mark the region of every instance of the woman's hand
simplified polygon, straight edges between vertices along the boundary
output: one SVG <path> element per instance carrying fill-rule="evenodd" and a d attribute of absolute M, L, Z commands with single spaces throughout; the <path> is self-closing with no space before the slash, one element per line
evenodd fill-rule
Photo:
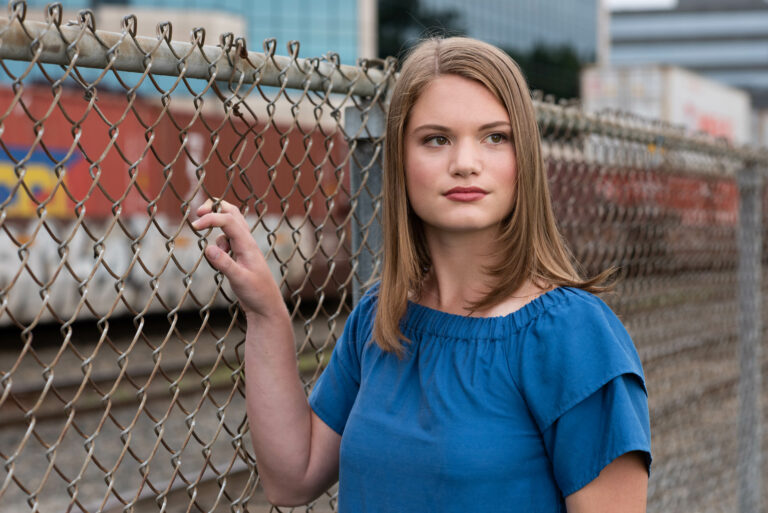
<path fill-rule="evenodd" d="M 197 209 L 198 219 L 191 224 L 197 231 L 218 227 L 224 232 L 216 237 L 215 245 L 209 244 L 204 251 L 205 256 L 213 267 L 224 274 L 238 298 L 246 317 L 255 316 L 268 318 L 276 313 L 286 313 L 282 295 L 272 276 L 265 258 L 252 235 L 248 224 L 241 212 L 233 205 L 224 201 L 219 201 L 219 211 L 213 212 L 213 200 L 208 200 Z M 232 256 L 228 254 L 231 250 Z"/>
<path fill-rule="evenodd" d="M 315 499 L 337 479 L 340 437 L 310 410 L 298 372 L 291 321 L 281 293 L 244 217 L 234 205 L 221 201 L 219 212 L 212 212 L 213 202 L 208 200 L 196 211 L 200 218 L 191 224 L 197 231 L 217 227 L 224 232 L 205 248 L 205 254 L 211 265 L 227 277 L 248 319 L 245 348 L 246 400 L 250 430 L 262 484 L 269 500 L 275 504 L 300 505 Z"/>

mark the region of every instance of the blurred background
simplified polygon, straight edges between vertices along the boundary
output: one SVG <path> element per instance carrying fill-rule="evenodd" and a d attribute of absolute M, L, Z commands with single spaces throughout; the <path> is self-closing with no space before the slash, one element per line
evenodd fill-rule
<path fill-rule="evenodd" d="M 363 284 L 379 270 L 382 126 L 398 57 L 426 35 L 468 35 L 500 46 L 519 63 L 534 94 L 554 206 L 561 230 L 587 275 L 615 265 L 620 280 L 616 293 L 605 298 L 629 329 L 645 366 L 652 420 L 654 463 L 649 492 L 649 512 L 767 512 L 768 387 L 763 270 L 768 268 L 768 192 L 764 185 L 768 159 L 768 0 L 128 0 L 68 0 L 55 7 L 41 0 L 9 1 L 7 19 L 0 19 L 0 377 L 0 512 L 275 511 L 263 498 L 250 448 L 244 409 L 242 355 L 245 325 L 229 288 L 201 256 L 210 235 L 189 226 L 195 207 L 212 196 L 240 205 L 292 312 L 301 374 L 308 392 L 324 366 Z M 302 511 L 335 512 L 337 495 L 332 490 Z M 238 66 L 250 73 L 225 75 Z"/>
<path fill-rule="evenodd" d="M 138 15 L 140 34 L 154 35 L 156 23 L 174 19 L 174 36 L 184 39 L 193 27 L 204 26 L 211 35 L 229 32 L 246 38 L 258 52 L 263 39 L 275 37 L 281 46 L 292 40 L 300 41 L 302 56 L 317 56 L 333 50 L 345 64 L 354 64 L 357 58 L 400 56 L 421 37 L 432 35 L 466 35 L 484 40 L 506 50 L 522 66 L 531 88 L 560 99 L 580 98 L 587 110 L 616 108 L 721 136 L 737 144 L 768 144 L 768 6 L 764 0 L 488 0 L 478 5 L 457 0 L 271 0 L 219 2 L 215 0 L 71 0 L 63 3 L 65 19 L 76 19 L 78 9 L 92 9 L 101 28 L 116 28 L 127 11 Z M 41 18 L 45 1 L 29 0 L 30 18 Z M 681 98 L 682 91 L 696 91 Z"/>

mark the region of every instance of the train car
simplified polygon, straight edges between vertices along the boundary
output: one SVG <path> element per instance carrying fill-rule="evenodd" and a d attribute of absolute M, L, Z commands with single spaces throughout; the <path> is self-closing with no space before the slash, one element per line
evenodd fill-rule
<path fill-rule="evenodd" d="M 306 122 L 291 103 L 228 103 L 214 97 L 196 105 L 190 98 L 175 98 L 166 106 L 160 100 L 103 91 L 88 96 L 81 90 L 28 85 L 21 89 L 0 88 L 0 325 L 96 318 L 227 306 L 235 298 L 202 257 L 200 248 L 216 235 L 194 232 L 188 222 L 197 206 L 211 196 L 246 206 L 253 233 L 288 301 L 307 301 L 317 297 L 343 298 L 350 283 L 350 224 L 349 149 L 335 119 L 326 115 L 318 121 L 313 111 Z M 547 160 L 554 206 L 564 234 L 589 275 L 615 264 L 632 276 L 734 267 L 738 196 L 735 179 L 727 173 L 686 172 L 683 157 L 658 154 L 657 163 L 640 168 L 591 156 L 600 146 L 586 139 L 580 158 Z"/>
<path fill-rule="evenodd" d="M 722 169 L 705 172 L 706 159 L 699 163 L 699 167 L 687 166 L 681 155 L 651 156 L 655 149 L 636 148 L 621 155 L 644 153 L 646 164 L 641 167 L 628 162 L 604 159 L 594 147 L 583 157 L 567 162 L 548 160 L 553 204 L 564 235 L 587 274 L 595 274 L 611 266 L 620 267 L 625 276 L 653 276 L 693 271 L 733 269 L 737 261 L 736 234 L 738 219 L 739 193 L 734 173 Z M 588 139 L 585 144 L 594 146 L 600 143 Z"/>
<path fill-rule="evenodd" d="M 89 95 L 80 90 L 27 85 L 17 90 L 0 87 L 0 262 L 1 325 L 52 321 L 65 322 L 81 318 L 171 311 L 229 304 L 233 297 L 201 256 L 200 247 L 212 241 L 189 227 L 195 208 L 210 196 L 246 205 L 254 234 L 287 298 L 309 298 L 323 282 L 328 295 L 339 294 L 348 283 L 349 261 L 347 226 L 349 188 L 347 146 L 336 125 L 318 126 L 258 117 L 244 104 L 227 116 L 218 100 L 209 102 L 217 108 L 190 109 L 186 98 L 166 109 L 160 101 L 104 91 Z"/>

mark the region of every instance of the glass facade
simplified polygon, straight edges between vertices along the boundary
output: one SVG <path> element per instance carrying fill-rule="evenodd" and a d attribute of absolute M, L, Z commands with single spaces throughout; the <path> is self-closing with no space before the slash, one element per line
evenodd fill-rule
<path fill-rule="evenodd" d="M 761 41 L 741 41 L 723 42 L 719 41 L 647 42 L 642 44 L 617 46 L 612 49 L 612 63 L 618 65 L 631 65 L 639 62 L 648 63 L 662 61 L 666 63 L 672 63 L 684 67 L 705 67 L 721 65 L 736 66 L 765 65 L 768 61 L 768 38 Z"/>
<path fill-rule="evenodd" d="M 246 37 L 250 50 L 261 51 L 263 39 L 271 37 L 277 38 L 279 54 L 287 54 L 286 45 L 291 40 L 301 41 L 300 56 L 307 57 L 320 56 L 330 51 L 338 53 L 343 64 L 354 64 L 359 54 L 358 45 L 358 0 L 144 0 L 126 0 L 122 2 L 90 0 L 68 0 L 65 4 L 65 10 L 91 8 L 97 11 L 98 23 L 98 5 L 125 5 L 127 15 L 132 5 L 138 8 L 178 9 L 219 12 L 233 14 L 244 19 L 247 32 Z M 30 10 L 42 12 L 50 0 L 26 0 Z M 211 41 L 218 41 L 217 33 Z"/>
<path fill-rule="evenodd" d="M 342 64 L 354 64 L 359 56 L 358 40 L 358 0 L 124 0 L 67 0 L 64 4 L 64 20 L 75 19 L 77 10 L 89 8 L 94 11 L 98 29 L 119 31 L 119 20 L 124 15 L 136 13 L 139 27 L 151 31 L 143 34 L 154 34 L 154 26 L 158 19 L 174 20 L 174 12 L 179 11 L 172 39 L 188 41 L 188 29 L 180 28 L 189 23 L 183 14 L 194 11 L 195 27 L 201 20 L 206 20 L 206 13 L 227 14 L 230 20 L 239 18 L 243 22 L 231 28 L 221 17 L 212 21 L 206 36 L 206 45 L 217 45 L 221 32 L 232 31 L 236 36 L 245 35 L 249 51 L 263 52 L 263 41 L 267 38 L 277 38 L 276 54 L 288 55 L 287 43 L 292 40 L 300 41 L 299 57 L 318 57 L 332 51 L 338 53 Z M 52 0 L 27 0 L 27 19 L 43 21 L 46 5 Z M 123 91 L 123 86 L 109 73 L 100 80 L 100 88 Z M 6 61 L 6 65 L 11 74 L 18 77 L 24 73 L 29 63 L 17 61 Z M 164 89 L 173 88 L 176 77 L 155 76 L 157 83 Z M 80 73 L 89 82 L 100 76 L 101 70 L 81 68 Z M 124 72 L 120 76 L 131 86 L 141 81 L 141 74 Z M 145 80 L 137 89 L 139 94 L 155 95 L 154 85 Z M 29 73 L 44 82 L 41 71 L 35 66 Z M 118 18 L 110 17 L 106 10 L 116 10 L 121 14 Z M 12 79 L 4 74 L 0 79 L 1 83 L 8 84 Z M 177 97 L 187 94 L 182 86 L 176 89 Z M 64 85 L 76 85 L 71 76 Z M 154 13 L 155 19 L 147 18 Z M 152 9 L 162 12 L 153 13 Z"/>
<path fill-rule="evenodd" d="M 537 43 L 549 46 L 571 46 L 584 61 L 594 61 L 597 53 L 597 26 L 598 0 L 517 0 L 513 2 L 506 0 L 489 0 L 482 2 L 468 2 L 464 0 L 422 0 L 422 6 L 433 9 L 451 9 L 461 14 L 460 20 L 469 36 L 476 37 L 501 47 L 523 52 L 531 50 Z"/>
<path fill-rule="evenodd" d="M 708 10 L 663 10 L 643 12 L 639 11 L 614 11 L 611 17 L 611 64 L 623 66 L 658 63 L 681 66 L 732 86 L 748 90 L 752 94 L 753 105 L 759 108 L 768 108 L 768 2 L 755 2 L 741 8 L 723 0 L 719 9 L 715 9 L 714 2 L 708 2 Z"/>
<path fill-rule="evenodd" d="M 745 71 L 718 71 L 716 72 L 707 72 L 701 73 L 709 78 L 725 83 L 739 83 L 742 87 L 750 89 L 764 89 L 766 86 L 766 73 L 757 71 L 753 72 Z"/>
<path fill-rule="evenodd" d="M 696 13 L 687 12 L 681 13 L 671 12 L 663 13 L 626 15 L 619 12 L 613 13 L 611 21 L 611 31 L 613 39 L 635 38 L 668 37 L 672 35 L 678 37 L 698 37 L 731 36 L 737 31 L 739 36 L 758 35 L 765 35 L 768 30 L 768 10 L 763 11 L 706 12 Z"/>

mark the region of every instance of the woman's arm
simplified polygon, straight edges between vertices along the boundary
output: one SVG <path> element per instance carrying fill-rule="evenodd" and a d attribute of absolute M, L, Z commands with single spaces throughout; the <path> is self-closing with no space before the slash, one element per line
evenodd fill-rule
<path fill-rule="evenodd" d="M 291 321 L 281 293 L 270 272 L 266 261 L 251 234 L 248 224 L 236 207 L 223 201 L 219 212 L 212 212 L 212 202 L 208 201 L 198 209 L 199 219 L 192 224 L 197 231 L 218 226 L 224 233 L 216 238 L 216 245 L 206 246 L 205 255 L 211 264 L 225 275 L 238 298 L 247 320 L 245 354 L 246 400 L 250 431 L 260 476 L 268 499 L 272 504 L 289 506 L 305 504 L 317 497 L 337 480 L 340 437 L 310 410 L 298 372 Z M 234 258 L 226 254 L 230 249 Z"/>
<path fill-rule="evenodd" d="M 568 513 L 646 513 L 646 507 L 648 480 L 648 473 L 643 454 L 638 452 L 631 452 L 621 456 L 605 467 L 593 481 L 574 493 L 566 497 L 566 505 Z"/>

